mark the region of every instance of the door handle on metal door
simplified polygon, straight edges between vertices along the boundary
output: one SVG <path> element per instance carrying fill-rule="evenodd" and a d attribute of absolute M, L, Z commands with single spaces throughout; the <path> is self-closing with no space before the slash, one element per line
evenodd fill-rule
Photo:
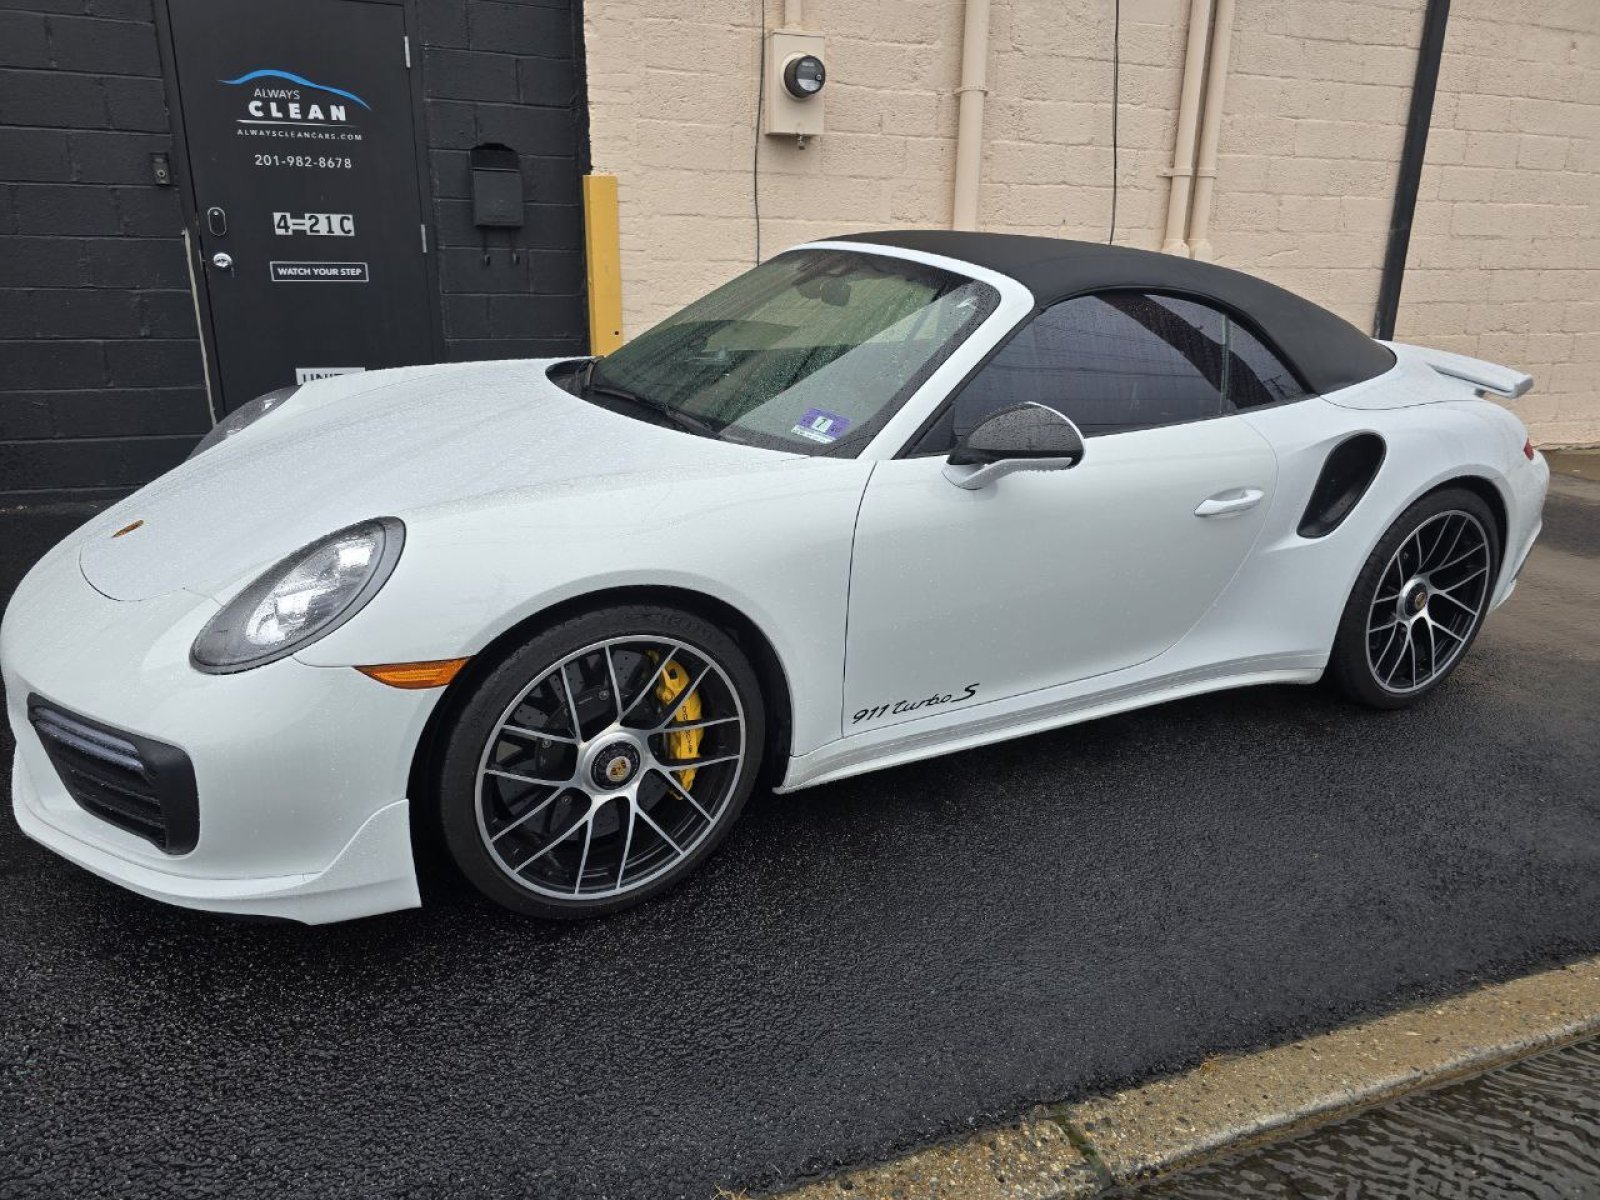
<path fill-rule="evenodd" d="M 1264 494 L 1263 490 L 1252 488 L 1238 488 L 1216 494 L 1200 503 L 1195 510 L 1195 515 L 1202 518 L 1240 514 L 1256 506 L 1262 499 Z"/>

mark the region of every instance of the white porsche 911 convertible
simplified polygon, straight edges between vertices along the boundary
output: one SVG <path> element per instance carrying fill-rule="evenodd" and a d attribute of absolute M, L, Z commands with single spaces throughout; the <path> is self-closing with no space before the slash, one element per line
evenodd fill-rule
<path fill-rule="evenodd" d="M 1517 419 L 1483 395 L 1519 396 L 1532 381 L 1515 370 L 1447 353 L 1376 342 L 1333 314 L 1261 280 L 1188 259 L 1069 241 L 928 231 L 856 235 L 792 249 L 727 284 L 604 358 L 430 366 L 337 377 L 265 396 L 227 417 L 186 462 L 75 532 L 34 567 L 8 605 L 0 645 L 15 754 L 14 812 L 25 833 L 83 867 L 144 895 L 195 908 L 326 922 L 418 905 L 414 843 L 436 838 L 470 882 L 504 906 L 549 918 L 606 913 L 660 892 L 697 867 L 725 836 L 758 779 L 780 792 L 1165 700 L 1245 684 L 1332 679 L 1357 702 L 1397 708 L 1438 688 L 1509 593 L 1537 533 L 1549 472 Z"/>

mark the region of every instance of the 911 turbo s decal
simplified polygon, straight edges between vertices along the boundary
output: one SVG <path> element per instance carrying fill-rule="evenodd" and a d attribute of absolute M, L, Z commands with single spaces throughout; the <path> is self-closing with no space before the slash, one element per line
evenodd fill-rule
<path fill-rule="evenodd" d="M 874 720 L 890 715 L 898 715 L 924 708 L 941 706 L 968 700 L 974 697 L 981 684 L 974 683 L 965 685 L 962 694 L 937 694 L 915 701 L 901 700 L 859 710 L 852 717 L 853 724 Z"/>

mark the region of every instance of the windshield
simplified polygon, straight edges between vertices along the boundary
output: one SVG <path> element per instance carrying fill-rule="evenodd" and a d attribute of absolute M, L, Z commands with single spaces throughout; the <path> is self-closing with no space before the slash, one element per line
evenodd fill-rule
<path fill-rule="evenodd" d="M 856 454 L 925 378 L 992 310 L 999 297 L 992 287 L 961 276 L 894 257 L 836 250 L 797 250 L 776 257 L 695 302 L 594 364 L 585 394 L 622 396 L 675 417 L 681 425 L 728 440 L 813 454 Z"/>

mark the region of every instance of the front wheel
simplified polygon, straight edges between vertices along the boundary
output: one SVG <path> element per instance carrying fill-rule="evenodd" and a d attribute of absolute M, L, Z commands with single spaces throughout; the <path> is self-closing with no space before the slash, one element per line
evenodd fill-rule
<path fill-rule="evenodd" d="M 439 813 L 450 855 L 469 881 L 487 896 L 521 913 L 560 918 L 588 917 L 630 906 L 675 884 L 707 858 L 737 818 L 757 776 L 764 739 L 764 708 L 755 672 L 732 636 L 696 615 L 667 607 L 629 605 L 590 612 L 544 630 L 505 658 L 478 686 L 449 733 L 440 775 Z"/>
<path fill-rule="evenodd" d="M 1498 574 L 1501 552 L 1496 524 L 1487 504 L 1470 490 L 1450 488 L 1422 497 L 1402 514 L 1379 541 L 1358 578 L 1343 613 L 1329 665 L 1330 676 L 1349 697 L 1372 707 L 1391 709 L 1409 705 L 1437 688 L 1461 662 L 1481 628 Z"/>

